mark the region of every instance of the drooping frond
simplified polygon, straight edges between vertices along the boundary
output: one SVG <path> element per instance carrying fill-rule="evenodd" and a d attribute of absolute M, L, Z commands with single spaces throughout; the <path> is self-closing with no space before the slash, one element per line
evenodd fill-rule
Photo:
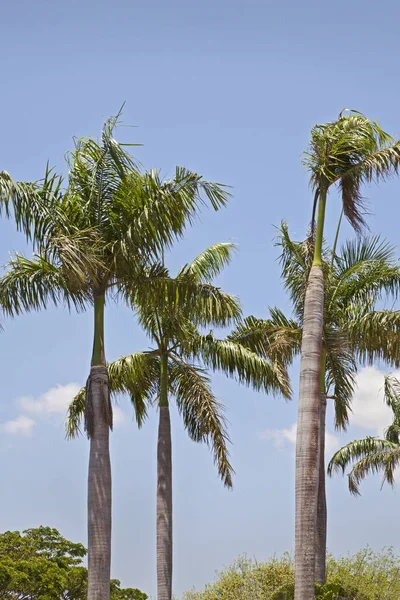
<path fill-rule="evenodd" d="M 170 381 L 172 390 L 176 398 L 178 411 L 182 416 L 185 427 L 191 439 L 196 442 L 206 442 L 212 449 L 214 460 L 221 478 L 225 486 L 232 487 L 232 476 L 234 472 L 229 460 L 227 445 L 230 441 L 227 433 L 225 419 L 223 413 L 223 407 L 216 399 L 212 393 L 209 380 L 204 371 L 176 357 L 170 368 Z"/>
<path fill-rule="evenodd" d="M 267 393 L 280 393 L 286 398 L 290 398 L 291 392 L 288 375 L 285 367 L 280 362 L 266 359 L 236 342 L 228 339 L 224 340 L 216 339 L 211 333 L 205 336 L 200 336 L 188 345 L 189 355 L 200 358 L 206 367 L 216 371 L 220 371 L 235 379 L 240 383 L 250 386 L 257 390 L 262 390 Z"/>
<path fill-rule="evenodd" d="M 134 416 L 140 429 L 148 413 L 148 409 L 158 392 L 159 373 L 160 369 L 158 356 L 153 353 L 137 352 L 114 361 L 107 366 L 110 392 L 115 397 L 125 393 L 129 395 L 134 411 Z M 77 437 L 81 432 L 81 424 L 84 418 L 86 395 L 86 390 L 83 386 L 69 406 L 66 423 L 67 438 Z"/>
<path fill-rule="evenodd" d="M 357 303 L 365 306 L 365 314 L 383 295 L 397 297 L 400 291 L 400 266 L 394 255 L 394 248 L 377 236 L 372 238 L 367 238 L 348 243 L 343 247 L 340 255 L 335 262 L 333 283 L 335 288 L 330 300 L 331 302 L 338 298 L 341 302 L 350 307 Z"/>
<path fill-rule="evenodd" d="M 359 484 L 367 475 L 383 471 L 383 483 L 386 482 L 393 486 L 394 482 L 394 472 L 400 461 L 400 445 L 389 441 L 370 437 L 360 440 L 356 440 L 348 444 L 335 453 L 328 466 L 328 473 L 331 477 L 335 472 L 342 471 L 343 475 L 345 471 L 350 464 L 355 463 L 351 471 L 348 476 L 349 489 L 352 494 L 359 495 Z"/>
<path fill-rule="evenodd" d="M 59 217 L 57 201 L 62 183 L 62 178 L 51 171 L 47 165 L 45 176 L 41 181 L 31 183 L 14 181 L 6 171 L 0 171 L 0 217 L 3 213 L 7 217 L 11 217 L 11 209 L 18 230 L 22 231 L 28 239 L 33 242 L 35 247 L 39 246 L 41 241 L 51 230 L 51 226 L 55 219 Z"/>
<path fill-rule="evenodd" d="M 160 366 L 159 357 L 154 353 L 138 352 L 119 359 L 110 363 L 107 368 L 109 379 L 110 390 L 113 395 L 123 393 L 127 393 L 130 397 L 134 410 L 134 415 L 139 428 L 141 427 L 147 415 L 148 407 L 158 393 Z"/>
<path fill-rule="evenodd" d="M 77 437 L 81 434 L 81 424 L 84 417 L 86 397 L 86 390 L 83 386 L 72 400 L 67 412 L 66 423 L 66 435 L 67 439 L 73 439 Z"/>
<path fill-rule="evenodd" d="M 270 308 L 270 319 L 258 319 L 253 316 L 246 317 L 228 336 L 228 340 L 236 342 L 262 357 L 287 365 L 291 364 L 295 356 L 299 354 L 301 347 L 301 340 L 302 332 L 301 328 L 296 321 L 287 318 L 277 307 Z"/>
<path fill-rule="evenodd" d="M 225 293 L 219 288 L 207 283 L 197 282 L 194 277 L 188 274 L 174 278 L 170 277 L 168 271 L 163 265 L 154 264 L 150 267 L 143 269 L 141 273 L 137 270 L 137 274 L 132 283 L 122 284 L 123 292 L 130 303 L 138 312 L 147 331 L 151 328 L 155 329 L 154 320 L 156 311 L 161 321 L 187 319 L 197 326 L 225 326 L 240 319 L 241 315 L 241 308 L 239 300 L 234 296 Z"/>
<path fill-rule="evenodd" d="M 5 313 L 12 316 L 17 315 L 25 311 L 38 310 L 46 307 L 50 301 L 56 305 L 64 304 L 70 309 L 72 305 L 78 310 L 83 310 L 87 304 L 91 302 L 91 295 L 85 279 L 78 266 L 71 272 L 66 271 L 56 266 L 41 256 L 36 256 L 31 260 L 20 255 L 16 254 L 9 264 L 7 273 L 0 280 L 0 306 Z"/>
<path fill-rule="evenodd" d="M 397 367 L 400 365 L 400 312 L 387 310 L 379 311 L 373 310 L 359 316 L 355 316 L 347 321 L 347 325 L 348 335 L 352 349 L 358 360 L 371 364 L 377 360 L 383 360 Z"/>
<path fill-rule="evenodd" d="M 400 381 L 391 375 L 386 375 L 384 383 L 384 402 L 392 409 L 394 417 L 392 424 L 385 430 L 385 439 L 394 443 L 400 444 Z"/>
<path fill-rule="evenodd" d="M 233 252 L 236 250 L 236 245 L 226 242 L 215 244 L 207 248 L 201 253 L 190 263 L 181 268 L 176 278 L 179 279 L 193 278 L 196 282 L 209 283 L 231 262 Z"/>
<path fill-rule="evenodd" d="M 346 429 L 349 419 L 349 413 L 351 410 L 351 403 L 354 392 L 357 367 L 353 354 L 349 350 L 345 341 L 340 334 L 335 331 L 328 331 L 325 338 L 326 362 L 326 370 L 325 385 L 327 395 L 333 397 L 335 413 L 335 427 L 339 429 Z"/>

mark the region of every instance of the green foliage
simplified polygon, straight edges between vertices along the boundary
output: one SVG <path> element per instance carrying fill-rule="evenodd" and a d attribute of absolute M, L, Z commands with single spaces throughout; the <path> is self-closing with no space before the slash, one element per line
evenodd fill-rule
<path fill-rule="evenodd" d="M 336 559 L 330 555 L 327 562 L 327 583 L 323 586 L 315 585 L 315 598 L 319 600 L 392 600 L 400 598 L 400 556 L 396 556 L 390 548 L 379 553 L 367 548 L 349 557 Z M 289 555 L 285 554 L 282 558 L 273 558 L 266 562 L 260 563 L 243 556 L 217 574 L 215 583 L 207 585 L 204 590 L 187 592 L 183 595 L 182 600 L 294 600 L 294 564 Z"/>
<path fill-rule="evenodd" d="M 114 396 L 122 393 L 130 396 L 137 424 L 141 426 L 148 413 L 148 408 L 159 398 L 160 368 L 161 358 L 166 356 L 168 360 L 168 395 L 175 398 L 177 408 L 189 436 L 193 441 L 207 443 L 212 451 L 215 463 L 224 485 L 231 488 L 233 469 L 229 459 L 228 445 L 229 441 L 223 407 L 213 395 L 207 370 L 219 371 L 256 390 L 281 394 L 288 398 L 290 389 L 287 372 L 280 352 L 274 351 L 268 337 L 270 327 L 264 328 L 254 318 L 240 321 L 241 309 L 238 300 L 209 282 L 221 272 L 230 259 L 234 246 L 228 243 L 219 243 L 209 247 L 188 264 L 181 268 L 174 279 L 164 265 L 154 265 L 149 269 L 143 269 L 140 285 L 136 282 L 127 295 L 138 316 L 139 322 L 153 343 L 149 352 L 138 352 L 108 364 L 110 392 Z M 85 403 L 85 390 L 81 389 L 70 405 L 67 423 L 67 437 L 74 437 L 79 434 Z M 211 331 L 204 336 L 200 328 L 213 326 L 224 327 L 233 321 L 237 328 L 225 339 L 217 339 Z"/>
<path fill-rule="evenodd" d="M 386 429 L 384 439 L 368 436 L 364 439 L 352 441 L 337 451 L 332 458 L 328 466 L 328 472 L 330 476 L 337 472 L 344 474 L 348 466 L 353 465 L 348 475 L 348 481 L 349 491 L 355 495 L 359 495 L 359 485 L 367 475 L 382 472 L 383 476 L 382 484 L 387 483 L 393 486 L 395 482 L 394 475 L 396 469 L 400 463 L 400 381 L 391 376 L 385 376 L 384 400 L 393 412 L 393 423 Z"/>
<path fill-rule="evenodd" d="M 21 533 L 17 531 L 0 534 L 0 599 L 27 600 L 85 600 L 87 593 L 87 569 L 82 565 L 82 561 L 86 554 L 86 548 L 81 544 L 71 542 L 62 537 L 56 529 L 44 526 L 34 529 L 29 529 Z M 111 580 L 111 600 L 145 600 L 148 596 L 136 589 L 130 588 L 121 588 L 119 580 Z"/>
<path fill-rule="evenodd" d="M 398 364 L 400 354 L 398 354 L 400 313 L 388 310 L 376 310 L 378 303 L 384 298 L 390 297 L 397 298 L 400 293 L 400 269 L 393 247 L 378 236 L 370 236 L 345 243 L 337 254 L 335 250 L 323 249 L 322 264 L 325 274 L 324 324 L 323 337 L 326 359 L 325 393 L 334 401 L 336 427 L 343 428 L 347 426 L 357 367 L 356 361 L 365 362 L 382 359 Z M 275 351 L 288 365 L 300 350 L 305 290 L 313 258 L 313 242 L 309 239 L 299 243 L 291 239 L 286 222 L 281 225 L 277 240 L 281 253 L 282 278 L 290 296 L 296 321 L 287 319 L 275 309 L 270 309 L 271 317 L 264 324 L 270 328 L 269 338 Z"/>
<path fill-rule="evenodd" d="M 392 172 L 397 173 L 400 161 L 400 143 L 384 132 L 376 121 L 371 121 L 357 111 L 342 111 L 337 120 L 321 125 L 315 125 L 312 130 L 310 144 L 303 161 L 310 173 L 310 181 L 312 188 L 315 192 L 315 205 L 322 190 L 336 184 L 338 186 L 342 201 L 344 214 L 355 230 L 359 231 L 364 224 L 363 201 L 360 190 L 363 184 L 386 179 Z"/>

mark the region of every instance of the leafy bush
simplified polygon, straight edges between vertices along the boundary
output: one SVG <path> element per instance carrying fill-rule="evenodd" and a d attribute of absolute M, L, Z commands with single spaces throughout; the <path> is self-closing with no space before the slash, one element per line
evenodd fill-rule
<path fill-rule="evenodd" d="M 85 600 L 87 595 L 87 569 L 82 565 L 82 561 L 86 554 L 84 545 L 71 542 L 62 537 L 58 531 L 49 527 L 41 527 L 34 529 L 29 529 L 21 533 L 17 531 L 0 533 L 0 600 L 61 600 Z M 111 600 L 145 600 L 149 597 L 138 589 L 128 588 L 121 588 L 119 580 L 112 580 L 110 590 Z"/>
<path fill-rule="evenodd" d="M 400 600 L 400 557 L 395 555 L 390 547 L 379 553 L 367 548 L 352 556 L 338 559 L 329 556 L 327 566 L 327 583 L 323 586 L 316 585 L 315 598 L 321 600 Z M 181 600 L 294 600 L 294 583 L 293 560 L 286 554 L 281 558 L 273 558 L 266 562 L 260 563 L 245 556 L 240 557 L 230 566 L 219 572 L 215 582 L 206 586 L 204 590 L 187 592 Z"/>

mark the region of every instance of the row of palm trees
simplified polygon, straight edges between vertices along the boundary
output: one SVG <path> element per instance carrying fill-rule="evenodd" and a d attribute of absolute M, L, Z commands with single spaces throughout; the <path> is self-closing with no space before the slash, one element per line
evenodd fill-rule
<path fill-rule="evenodd" d="M 162 181 L 157 171 L 143 171 L 113 135 L 118 117 L 105 122 L 100 143 L 90 139 L 78 139 L 68 158 L 69 173 L 66 181 L 47 170 L 43 181 L 32 184 L 13 182 L 7 173 L 2 172 L 1 205 L 8 217 L 12 208 L 16 224 L 33 243 L 35 253 L 32 259 L 16 253 L 0 283 L 0 306 L 6 315 L 14 316 L 26 311 L 45 308 L 51 303 L 93 311 L 94 331 L 90 373 L 85 388 L 72 405 L 68 424 L 70 436 L 77 433 L 82 416 L 90 444 L 88 479 L 88 599 L 108 599 L 110 593 L 111 511 L 112 506 L 109 437 L 112 421 L 111 395 L 122 391 L 130 393 L 138 423 L 142 423 L 150 404 L 156 400 L 159 410 L 157 509 L 157 579 L 159 600 L 172 600 L 172 477 L 169 402 L 172 393 L 191 439 L 211 444 L 220 475 L 225 485 L 232 486 L 232 472 L 227 449 L 228 438 L 222 408 L 213 396 L 206 369 L 220 370 L 257 389 L 290 394 L 287 372 L 273 355 L 254 351 L 247 346 L 251 337 L 251 321 L 243 321 L 240 301 L 211 283 L 230 259 L 235 247 L 225 243 L 213 245 L 171 277 L 164 264 L 164 254 L 193 221 L 201 205 L 208 204 L 216 211 L 227 203 L 228 194 L 223 186 L 206 181 L 196 173 L 177 167 L 173 179 Z M 140 323 L 154 343 L 153 349 L 118 361 L 107 368 L 105 353 L 104 316 L 106 301 L 110 297 L 120 298 L 136 311 Z M 216 339 L 211 332 L 205 335 L 205 328 L 231 325 L 236 326 L 226 339 Z"/>
<path fill-rule="evenodd" d="M 109 600 L 111 548 L 111 479 L 109 437 L 112 426 L 112 396 L 125 392 L 130 396 L 139 428 L 152 405 L 158 407 L 159 421 L 157 456 L 157 600 L 172 600 L 172 480 L 170 402 L 173 397 L 191 440 L 210 444 L 222 483 L 231 487 L 233 470 L 229 461 L 228 436 L 223 411 L 212 392 L 208 372 L 218 370 L 259 391 L 291 395 L 288 369 L 297 355 L 302 354 L 296 452 L 295 600 L 312 600 L 315 581 L 324 584 L 327 516 L 325 486 L 325 425 L 327 401 L 334 402 L 336 427 L 347 426 L 358 361 L 382 359 L 397 365 L 398 317 L 394 311 L 378 310 L 377 305 L 383 296 L 399 294 L 400 272 L 392 247 L 377 237 L 359 238 L 337 249 L 340 223 L 332 249 L 324 245 L 323 236 L 326 199 L 334 183 L 339 185 L 344 214 L 358 232 L 363 225 L 361 184 L 396 173 L 400 160 L 400 144 L 381 130 L 377 123 L 355 112 L 342 112 L 336 121 L 313 128 L 305 163 L 310 170 L 314 197 L 310 234 L 304 242 L 293 242 L 286 224 L 282 223 L 277 243 L 281 251 L 282 278 L 293 305 L 293 315 L 287 316 L 275 307 L 266 318 L 243 317 L 239 300 L 221 290 L 213 281 L 232 258 L 234 245 L 217 242 L 171 276 L 164 262 L 165 253 L 193 222 L 202 204 L 218 210 L 226 205 L 230 196 L 223 185 L 208 182 L 194 172 L 178 167 L 172 180 L 162 180 L 157 171 L 144 171 L 114 137 L 118 116 L 105 122 L 100 142 L 87 138 L 78 140 L 68 158 L 69 175 L 65 181 L 47 169 L 43 180 L 35 183 L 15 183 L 5 171 L 0 174 L 0 208 L 32 242 L 35 253 L 32 260 L 16 253 L 0 281 L 0 307 L 7 316 L 45 308 L 51 303 L 93 311 L 94 329 L 91 367 L 87 383 L 70 405 L 67 426 L 71 438 L 79 433 L 82 423 L 90 441 L 88 481 L 88 599 Z M 104 337 L 104 311 L 109 297 L 115 297 L 131 306 L 153 347 L 106 364 Z M 360 449 L 336 457 L 343 469 Z M 227 333 L 218 339 L 212 331 L 213 326 Z"/>

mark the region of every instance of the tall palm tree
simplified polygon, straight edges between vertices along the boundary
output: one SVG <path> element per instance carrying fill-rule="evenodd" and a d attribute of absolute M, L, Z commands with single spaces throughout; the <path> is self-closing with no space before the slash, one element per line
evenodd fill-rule
<path fill-rule="evenodd" d="M 314 194 L 314 203 L 312 221 L 312 231 L 314 239 L 313 260 L 308 279 L 305 295 L 301 354 L 299 400 L 296 448 L 295 551 L 295 600 L 312 600 L 314 594 L 316 525 L 318 501 L 320 404 L 321 368 L 323 361 L 322 337 L 323 331 L 324 293 L 325 285 L 322 264 L 322 247 L 327 196 L 332 187 L 336 184 L 340 193 L 344 214 L 355 229 L 359 231 L 363 224 L 361 188 L 362 184 L 386 178 L 393 170 L 397 171 L 400 160 L 400 143 L 396 142 L 373 121 L 356 112 L 346 113 L 342 112 L 336 121 L 312 127 L 310 145 L 303 161 L 311 174 L 310 181 Z M 314 216 L 317 212 L 316 227 L 314 227 Z"/>
<path fill-rule="evenodd" d="M 383 472 L 383 478 L 382 485 L 386 482 L 393 486 L 395 482 L 394 475 L 396 469 L 400 463 L 400 380 L 386 375 L 384 387 L 384 399 L 386 403 L 393 411 L 393 422 L 386 430 L 383 439 L 369 436 L 364 439 L 353 441 L 343 447 L 334 454 L 328 466 L 328 473 L 331 477 L 336 472 L 345 473 L 347 466 L 354 464 L 348 476 L 349 491 L 355 495 L 360 495 L 359 486 L 361 482 L 367 475 L 372 473 Z"/>
<path fill-rule="evenodd" d="M 210 283 L 230 259 L 233 245 L 226 243 L 212 245 L 182 268 L 173 280 L 165 267 L 159 265 L 159 277 L 168 280 L 169 293 L 182 285 L 191 287 L 191 295 L 184 304 L 173 304 L 170 300 L 153 298 L 152 302 L 136 287 L 130 297 L 142 327 L 154 345 L 151 350 L 124 357 L 110 364 L 108 368 L 111 393 L 130 393 L 138 425 L 141 426 L 149 405 L 156 402 L 159 412 L 157 464 L 157 600 L 172 600 L 172 478 L 170 400 L 173 395 L 190 438 L 197 442 L 206 442 L 211 446 L 221 479 L 227 487 L 232 487 L 232 472 L 227 449 L 228 436 L 223 415 L 223 408 L 217 401 L 212 392 L 206 370 L 219 370 L 254 388 L 274 393 L 279 392 L 288 397 L 290 391 L 285 367 L 273 358 L 267 359 L 239 344 L 235 339 L 239 331 L 234 332 L 227 339 L 216 339 L 212 333 L 203 336 L 200 329 L 212 326 L 224 327 L 239 318 L 241 313 L 238 299 L 226 294 Z M 69 408 L 68 433 L 72 437 L 78 432 L 85 394 L 82 389 Z"/>
<path fill-rule="evenodd" d="M 383 353 L 388 357 L 387 339 L 394 339 L 397 334 L 399 319 L 396 312 L 388 311 L 376 311 L 376 303 L 386 295 L 397 296 L 400 291 L 400 269 L 392 247 L 375 236 L 345 243 L 337 255 L 335 246 L 331 251 L 324 247 L 322 261 L 325 277 L 325 297 L 323 331 L 323 364 L 321 370 L 319 447 L 319 469 L 315 564 L 315 578 L 318 583 L 325 584 L 327 518 L 325 480 L 325 428 L 327 399 L 333 400 L 335 409 L 335 427 L 346 430 L 354 385 L 357 361 L 369 362 L 378 357 L 384 358 Z M 282 277 L 293 304 L 294 319 L 288 319 L 277 309 L 271 310 L 271 316 L 264 324 L 264 330 L 271 344 L 286 353 L 286 365 L 300 352 L 303 327 L 304 298 L 307 281 L 313 258 L 313 249 L 309 239 L 304 242 L 294 242 L 291 238 L 286 224 L 282 224 L 277 243 L 281 250 Z M 264 331 L 260 320 L 259 331 Z M 374 322 L 374 328 L 365 325 Z"/>
<path fill-rule="evenodd" d="M 94 318 L 93 347 L 90 372 L 86 387 L 85 412 L 85 429 L 90 440 L 90 453 L 88 479 L 88 600 L 108 600 L 110 591 L 111 527 L 111 475 L 109 451 L 109 432 L 112 427 L 112 414 L 106 365 L 104 335 L 104 311 L 107 294 L 119 293 L 128 283 L 131 288 L 141 280 L 144 267 L 184 232 L 185 226 L 193 220 L 200 205 L 208 200 L 215 210 L 226 204 L 228 195 L 222 186 L 205 181 L 197 174 L 179 167 L 171 180 L 162 181 L 157 171 L 141 172 L 138 166 L 122 145 L 115 140 L 113 133 L 118 117 L 109 119 L 105 124 L 100 142 L 85 138 L 76 141 L 75 148 L 69 157 L 69 172 L 67 186 L 59 185 L 52 222 L 47 223 L 45 235 L 38 240 L 39 251 L 32 261 L 18 254 L 10 263 L 8 271 L 0 282 L 0 303 L 7 314 L 17 314 L 22 311 L 43 308 L 50 302 L 73 305 L 82 310 L 92 307 Z M 152 295 L 158 292 L 154 284 L 151 290 Z"/>

